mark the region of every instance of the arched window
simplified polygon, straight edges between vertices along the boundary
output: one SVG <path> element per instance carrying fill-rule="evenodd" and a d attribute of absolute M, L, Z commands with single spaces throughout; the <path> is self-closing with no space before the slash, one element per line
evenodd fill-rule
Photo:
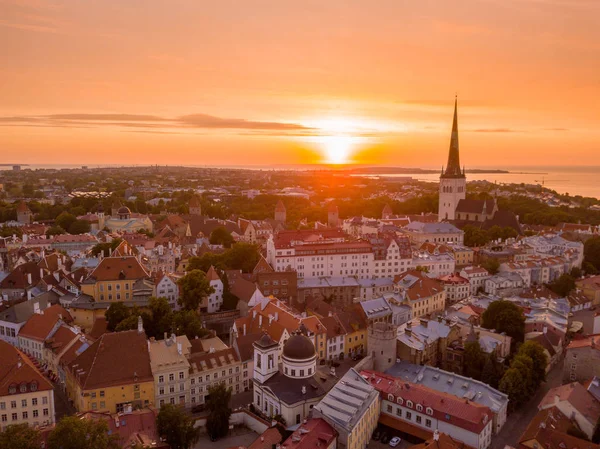
<path fill-rule="evenodd" d="M 403 405 L 403 399 L 400 397 L 397 398 L 397 402 L 399 405 Z"/>
<path fill-rule="evenodd" d="M 35 381 L 32 381 L 30 384 L 30 390 L 33 391 L 37 391 L 38 385 L 39 384 Z"/>
<path fill-rule="evenodd" d="M 407 407 L 412 408 L 413 406 L 413 402 L 409 400 L 406 403 Z"/>
<path fill-rule="evenodd" d="M 427 407 L 426 412 L 426 414 L 431 416 L 433 415 L 433 411 L 431 407 Z"/>
<path fill-rule="evenodd" d="M 23 383 L 21 384 L 19 389 L 21 393 L 27 392 L 27 384 L 25 383 Z"/>
<path fill-rule="evenodd" d="M 388 394 L 388 399 L 389 401 L 393 401 L 394 400 L 394 396 L 392 394 Z"/>

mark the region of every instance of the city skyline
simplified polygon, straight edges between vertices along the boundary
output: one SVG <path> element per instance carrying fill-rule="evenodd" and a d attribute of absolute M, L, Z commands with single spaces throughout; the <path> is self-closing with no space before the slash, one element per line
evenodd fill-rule
<path fill-rule="evenodd" d="M 11 43 L 0 50 L 7 65 L 0 75 L 4 103 L 0 107 L 2 162 L 38 164 L 296 165 L 332 162 L 398 166 L 437 166 L 444 162 L 450 134 L 454 96 L 458 94 L 460 145 L 467 168 L 521 166 L 600 165 L 597 153 L 600 137 L 595 104 L 600 103 L 600 87 L 596 81 L 600 35 L 596 24 L 600 6 L 596 2 L 551 0 L 465 1 L 453 6 L 438 1 L 401 5 L 391 0 L 368 6 L 357 2 L 254 2 L 234 3 L 181 2 L 176 9 L 157 1 L 144 2 L 144 7 L 112 1 L 83 5 L 67 0 L 1 0 L 0 40 Z"/>

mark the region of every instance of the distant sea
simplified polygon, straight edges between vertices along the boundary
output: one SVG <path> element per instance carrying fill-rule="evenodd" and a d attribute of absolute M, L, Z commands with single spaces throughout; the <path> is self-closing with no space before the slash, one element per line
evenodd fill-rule
<path fill-rule="evenodd" d="M 507 166 L 492 168 L 506 170 L 510 173 L 491 173 L 471 174 L 467 172 L 467 181 L 484 180 L 501 184 L 518 184 L 522 183 L 539 185 L 543 183 L 544 187 L 554 190 L 562 194 L 568 193 L 572 196 L 578 195 L 589 197 L 600 198 L 600 166 L 567 166 L 563 167 L 557 166 Z M 273 170 L 311 170 L 332 168 L 330 166 L 308 165 L 288 165 L 266 166 L 224 166 L 220 168 L 239 168 Z M 389 174 L 379 173 L 370 175 L 367 173 L 356 176 L 375 177 L 411 177 L 417 180 L 429 182 L 439 182 L 439 173 L 431 174 L 415 173 Z M 34 170 L 41 169 L 70 169 L 81 168 L 83 165 L 72 165 L 32 164 L 21 168 Z M 89 164 L 87 168 L 92 169 L 102 167 L 118 167 L 123 165 L 112 164 L 100 165 Z M 12 166 L 0 166 L 0 170 L 12 170 Z M 490 169 L 493 167 L 472 167 L 480 169 Z M 423 166 L 424 169 L 431 169 L 436 167 Z M 192 167 L 210 167 L 208 166 L 192 165 Z M 215 168 L 220 166 L 209 166 Z"/>

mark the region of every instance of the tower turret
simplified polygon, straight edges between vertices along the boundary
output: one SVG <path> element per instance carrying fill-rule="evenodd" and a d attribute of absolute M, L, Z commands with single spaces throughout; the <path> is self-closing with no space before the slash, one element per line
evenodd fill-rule
<path fill-rule="evenodd" d="M 455 102 L 453 122 L 448 157 L 448 161 L 445 171 L 442 166 L 442 173 L 440 177 L 438 219 L 439 221 L 448 220 L 454 220 L 456 217 L 456 209 L 460 200 L 466 198 L 466 179 L 464 167 L 461 171 L 459 152 L 458 124 L 457 113 L 457 100 L 455 97 Z"/>

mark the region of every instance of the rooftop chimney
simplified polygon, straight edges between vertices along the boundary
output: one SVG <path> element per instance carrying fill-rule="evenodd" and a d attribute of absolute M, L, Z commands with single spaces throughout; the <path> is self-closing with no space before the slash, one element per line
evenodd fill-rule
<path fill-rule="evenodd" d="M 245 337 L 246 333 L 246 323 L 244 323 L 243 326 L 243 334 Z"/>
<path fill-rule="evenodd" d="M 179 355 L 182 355 L 182 345 L 181 343 L 177 343 L 177 351 Z"/>

